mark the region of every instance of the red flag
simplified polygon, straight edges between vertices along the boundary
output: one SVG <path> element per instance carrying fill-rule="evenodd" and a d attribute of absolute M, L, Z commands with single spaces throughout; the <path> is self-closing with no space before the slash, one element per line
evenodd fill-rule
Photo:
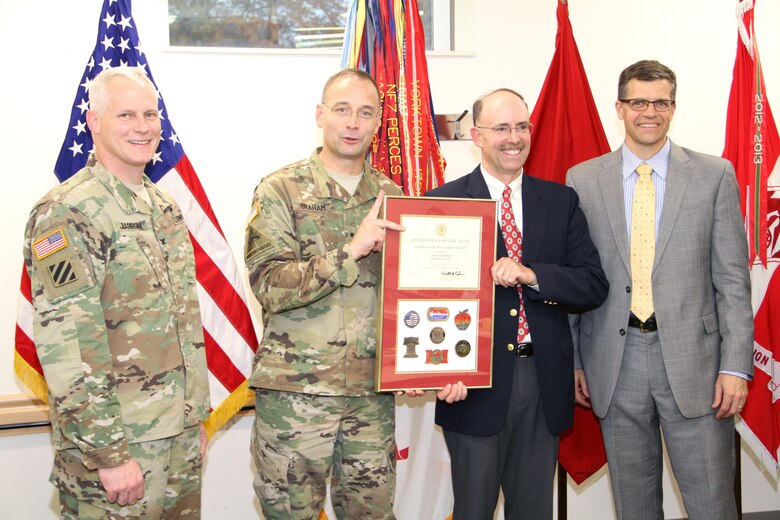
<path fill-rule="evenodd" d="M 609 152 L 609 146 L 595 104 L 573 34 L 566 3 L 559 2 L 557 9 L 558 27 L 555 52 L 537 103 L 531 116 L 531 121 L 534 126 L 532 147 L 524 168 L 530 175 L 563 183 L 568 169 L 578 163 Z M 561 435 L 559 460 L 568 473 L 579 484 L 601 468 L 607 462 L 598 421 L 591 410 L 576 405 L 573 428 Z"/>
<path fill-rule="evenodd" d="M 780 141 L 766 94 L 758 48 L 753 26 L 755 0 L 742 0 L 737 3 L 737 13 L 739 26 L 737 48 L 727 115 L 726 141 L 723 157 L 730 160 L 734 166 L 740 187 L 742 212 L 745 216 L 751 263 L 758 257 L 765 268 L 767 260 L 767 181 L 776 164 L 780 149 Z"/>
<path fill-rule="evenodd" d="M 758 453 L 768 468 L 777 468 L 780 453 L 780 347 L 780 275 L 777 270 L 780 260 L 780 179 L 777 165 L 780 152 L 780 141 L 767 96 L 753 23 L 755 0 L 746 0 L 737 2 L 738 32 L 737 48 L 727 114 L 726 139 L 723 157 L 732 161 L 740 187 L 741 205 L 745 218 L 750 253 L 754 316 L 754 379 L 748 383 L 749 395 L 737 427 L 742 436 Z"/>
<path fill-rule="evenodd" d="M 752 276 L 754 287 L 754 302 L 757 292 L 760 303 L 754 317 L 755 337 L 753 356 L 754 364 L 754 379 L 748 383 L 749 394 L 744 408 L 740 414 L 742 420 L 738 424 L 739 433 L 751 445 L 767 467 L 777 469 L 780 458 L 780 326 L 780 270 L 777 266 L 780 262 L 780 229 L 780 190 L 775 190 L 776 198 L 770 199 L 770 223 L 773 227 L 772 238 L 775 255 L 769 259 L 770 269 L 765 269 L 759 265 L 754 266 Z"/>
<path fill-rule="evenodd" d="M 253 354 L 257 347 L 257 341 L 247 304 L 241 277 L 210 203 L 171 123 L 162 96 L 158 91 L 162 128 L 162 138 L 157 152 L 146 168 L 146 175 L 172 196 L 181 209 L 194 247 L 198 290 L 208 366 L 212 413 L 204 424 L 211 434 L 221 426 L 251 398 L 246 379 L 251 374 Z M 85 165 L 93 141 L 83 118 L 88 105 L 88 84 L 101 70 L 122 64 L 144 67 L 150 79 L 154 83 L 131 13 L 130 0 L 105 0 L 102 7 L 96 46 L 83 74 L 72 110 L 67 133 L 54 171 L 61 182 L 73 175 Z M 35 350 L 32 321 L 33 311 L 29 277 L 23 268 L 15 341 L 15 373 L 41 400 L 47 401 L 47 389 L 42 369 Z"/>
<path fill-rule="evenodd" d="M 574 165 L 611 151 L 602 126 L 573 34 L 566 3 L 559 2 L 557 10 L 558 27 L 555 52 L 536 105 L 531 116 L 533 126 L 533 145 L 524 167 L 531 175 L 561 183 L 565 181 L 566 171 Z"/>

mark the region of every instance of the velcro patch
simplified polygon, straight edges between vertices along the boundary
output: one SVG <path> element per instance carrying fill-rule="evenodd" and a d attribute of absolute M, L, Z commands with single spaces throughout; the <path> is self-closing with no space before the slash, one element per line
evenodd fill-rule
<path fill-rule="evenodd" d="M 274 242 L 269 238 L 261 234 L 254 243 L 253 255 L 256 255 L 264 253 L 271 249 L 274 245 Z"/>
<path fill-rule="evenodd" d="M 52 280 L 54 287 L 59 287 L 75 281 L 78 279 L 70 259 L 66 259 L 48 266 L 48 270 Z"/>
<path fill-rule="evenodd" d="M 50 255 L 67 247 L 68 241 L 61 227 L 34 241 L 32 248 L 38 261 Z"/>

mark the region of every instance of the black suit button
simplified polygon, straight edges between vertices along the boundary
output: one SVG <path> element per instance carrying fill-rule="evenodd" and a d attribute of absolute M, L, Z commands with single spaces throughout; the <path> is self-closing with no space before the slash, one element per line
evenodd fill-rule
<path fill-rule="evenodd" d="M 631 292 L 631 288 L 630 286 L 626 286 L 625 290 L 626 290 L 627 293 L 630 293 Z"/>
<path fill-rule="evenodd" d="M 625 329 L 620 329 L 619 333 L 621 336 L 625 336 L 626 333 Z"/>

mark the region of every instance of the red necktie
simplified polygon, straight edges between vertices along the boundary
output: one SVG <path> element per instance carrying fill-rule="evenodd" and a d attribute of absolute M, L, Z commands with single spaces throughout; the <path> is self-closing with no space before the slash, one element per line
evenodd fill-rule
<path fill-rule="evenodd" d="M 502 234 L 509 258 L 520 264 L 522 260 L 522 236 L 516 224 L 511 202 L 511 189 L 507 185 L 503 191 L 501 207 Z M 519 316 L 517 342 L 522 343 L 524 338 L 529 334 L 529 330 L 524 308 L 522 294 L 522 287 L 518 285 L 519 305 Z"/>

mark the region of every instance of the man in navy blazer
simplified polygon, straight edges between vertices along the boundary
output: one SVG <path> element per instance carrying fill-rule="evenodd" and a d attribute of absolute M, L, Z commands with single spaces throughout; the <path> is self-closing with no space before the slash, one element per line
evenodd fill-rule
<path fill-rule="evenodd" d="M 572 426 L 574 399 L 573 376 L 573 345 L 566 313 L 597 308 L 606 298 L 609 286 L 575 191 L 565 186 L 535 178 L 522 171 L 532 141 L 528 107 L 520 94 L 509 89 L 498 89 L 478 98 L 473 107 L 474 128 L 470 129 L 473 141 L 481 150 L 481 164 L 472 173 L 426 193 L 430 196 L 502 200 L 503 192 L 510 187 L 502 215 L 510 204 L 522 241 L 522 261 L 509 258 L 502 232 L 498 230 L 497 260 L 490 270 L 495 284 L 492 388 L 467 391 L 461 382 L 448 385 L 438 393 L 436 423 L 442 427 L 451 458 L 454 498 L 453 519 L 492 520 L 499 492 L 503 488 L 506 519 L 552 519 L 553 477 L 557 461 L 559 434 Z M 523 314 L 527 318 L 528 330 L 519 334 Z M 504 226 L 503 215 L 498 225 Z"/>

